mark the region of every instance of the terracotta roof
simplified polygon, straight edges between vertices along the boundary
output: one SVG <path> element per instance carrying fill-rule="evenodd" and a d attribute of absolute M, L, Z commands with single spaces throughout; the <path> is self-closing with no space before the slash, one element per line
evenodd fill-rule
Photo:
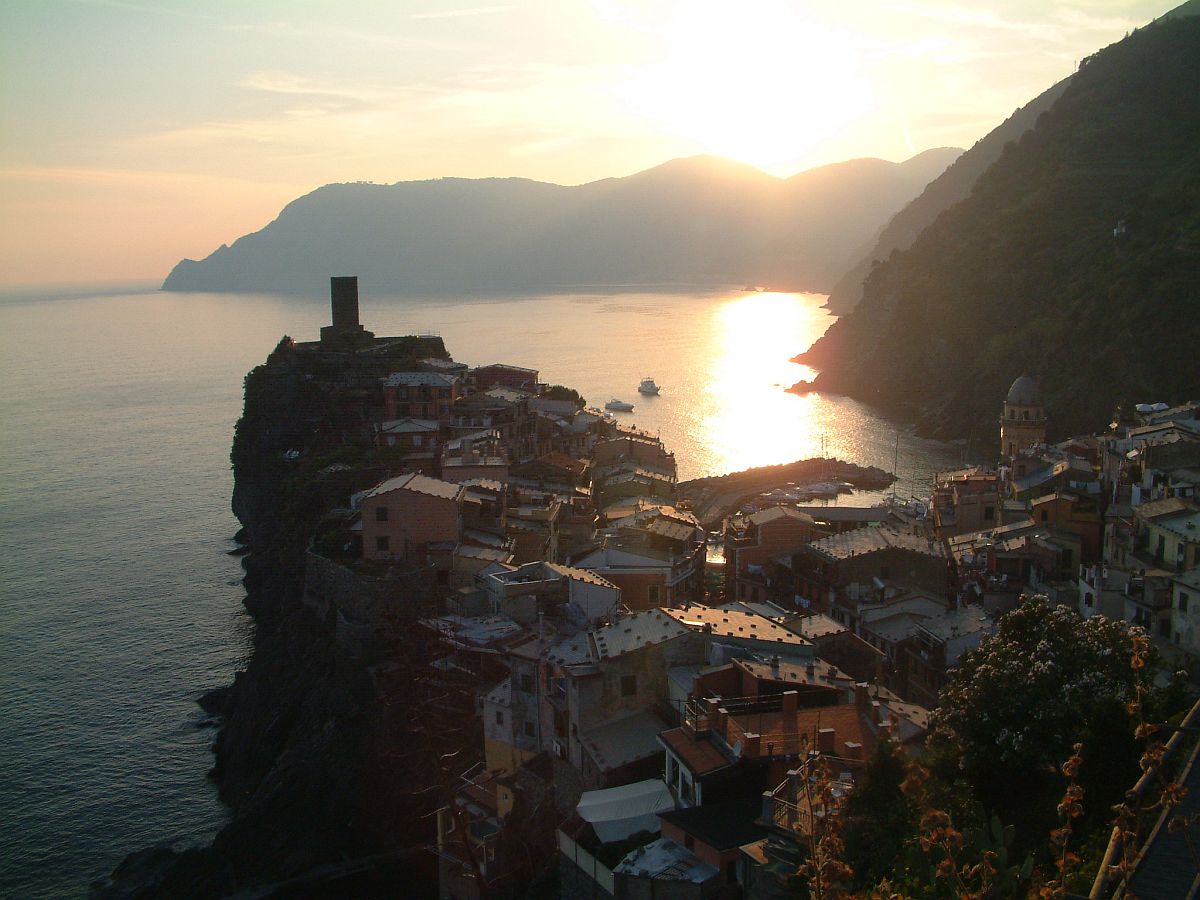
<path fill-rule="evenodd" d="M 406 490 L 452 500 L 456 500 L 463 489 L 461 485 L 451 483 L 419 474 L 408 474 L 386 480 L 370 489 L 363 495 L 363 499 L 379 496 L 398 490 Z"/>
<path fill-rule="evenodd" d="M 706 738 L 696 738 L 686 733 L 683 728 L 675 728 L 661 733 L 658 740 L 672 752 L 694 776 L 701 777 L 730 766 L 731 762 Z"/>

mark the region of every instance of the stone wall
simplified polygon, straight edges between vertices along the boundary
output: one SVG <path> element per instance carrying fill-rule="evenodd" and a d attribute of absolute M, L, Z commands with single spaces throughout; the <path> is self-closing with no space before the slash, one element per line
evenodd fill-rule
<path fill-rule="evenodd" d="M 436 577 L 431 568 L 407 572 L 395 572 L 384 578 L 366 576 L 310 550 L 306 558 L 306 572 L 303 602 L 323 620 L 334 613 L 336 641 L 340 649 L 353 656 L 367 659 L 380 658 L 390 638 L 422 616 L 436 615 Z"/>

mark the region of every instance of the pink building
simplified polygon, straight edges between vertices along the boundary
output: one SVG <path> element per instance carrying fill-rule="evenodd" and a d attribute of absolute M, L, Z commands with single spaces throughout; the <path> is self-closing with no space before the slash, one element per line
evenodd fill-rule
<path fill-rule="evenodd" d="M 387 480 L 367 491 L 361 498 L 363 544 L 363 558 L 371 560 L 401 560 L 416 565 L 438 564 L 444 559 L 448 571 L 450 555 L 460 538 L 461 524 L 460 508 L 465 487 L 418 474 L 408 474 Z"/>

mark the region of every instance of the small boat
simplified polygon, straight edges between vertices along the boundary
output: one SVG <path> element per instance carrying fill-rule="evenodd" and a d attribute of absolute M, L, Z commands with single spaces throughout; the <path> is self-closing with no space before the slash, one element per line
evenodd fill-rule
<path fill-rule="evenodd" d="M 639 393 L 646 395 L 658 395 L 661 388 L 657 385 L 652 377 L 643 378 L 638 388 Z"/>
<path fill-rule="evenodd" d="M 634 408 L 633 404 L 614 398 L 605 403 L 605 409 L 610 410 L 626 412 L 631 412 Z"/>

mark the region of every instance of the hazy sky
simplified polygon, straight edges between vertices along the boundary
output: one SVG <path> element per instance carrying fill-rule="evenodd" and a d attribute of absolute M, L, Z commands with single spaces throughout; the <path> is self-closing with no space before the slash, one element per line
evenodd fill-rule
<path fill-rule="evenodd" d="M 385 182 L 446 176 L 520 176 L 568 184 L 633 173 L 678 156 L 710 152 L 745 160 L 780 175 L 861 155 L 900 160 L 933 146 L 969 146 L 1024 103 L 1075 69 L 1077 61 L 1178 4 L 1169 0 L 999 0 L 993 4 L 947 0 L 817 2 L 625 0 L 395 0 L 391 2 L 287 0 L 0 0 L 0 283 L 9 284 L 161 278 L 180 257 L 199 258 L 272 220 L 286 202 L 324 183 L 361 180 Z"/>

